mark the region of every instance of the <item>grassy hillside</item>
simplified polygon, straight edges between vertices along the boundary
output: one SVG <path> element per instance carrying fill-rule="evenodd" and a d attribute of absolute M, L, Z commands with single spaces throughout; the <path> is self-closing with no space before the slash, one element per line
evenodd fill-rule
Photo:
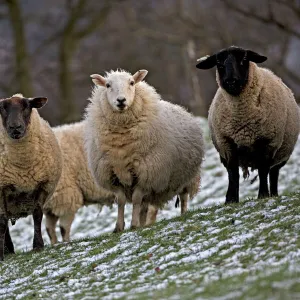
<path fill-rule="evenodd" d="M 227 185 L 227 175 L 208 137 L 207 121 L 202 120 L 206 143 L 206 158 L 203 165 L 203 176 L 201 189 L 198 195 L 189 205 L 191 211 L 183 217 L 178 217 L 180 209 L 175 209 L 173 201 L 160 213 L 159 218 L 163 220 L 152 227 L 115 235 L 108 233 L 112 231 L 116 217 L 116 209 L 103 208 L 101 212 L 97 206 L 86 207 L 81 209 L 74 223 L 72 233 L 73 241 L 68 244 L 60 244 L 53 247 L 47 246 L 44 251 L 37 253 L 31 252 L 33 226 L 31 217 L 20 220 L 12 228 L 12 237 L 18 251 L 16 255 L 7 257 L 3 264 L 0 264 L 0 298 L 21 299 L 47 298 L 84 299 L 231 299 L 300 299 L 300 241 L 299 237 L 300 225 L 300 187 L 300 140 L 288 164 L 281 170 L 279 190 L 283 196 L 275 199 L 255 200 L 251 198 L 257 195 L 258 180 L 251 186 L 250 181 L 255 174 L 251 175 L 250 180 L 241 181 L 240 193 L 242 202 L 238 205 L 224 207 L 223 203 Z M 126 210 L 126 225 L 129 225 L 131 206 Z M 45 242 L 49 241 L 44 233 Z"/>
<path fill-rule="evenodd" d="M 116 235 L 106 234 L 96 238 L 78 240 L 66 245 L 61 244 L 38 253 L 27 252 L 8 257 L 0 267 L 0 298 L 30 299 L 34 298 L 73 299 L 187 299 L 300 299 L 300 241 L 299 237 L 300 223 L 300 193 L 275 199 L 270 199 L 263 201 L 249 200 L 231 207 L 221 205 L 192 211 L 184 216 L 162 221 L 152 227 Z"/>

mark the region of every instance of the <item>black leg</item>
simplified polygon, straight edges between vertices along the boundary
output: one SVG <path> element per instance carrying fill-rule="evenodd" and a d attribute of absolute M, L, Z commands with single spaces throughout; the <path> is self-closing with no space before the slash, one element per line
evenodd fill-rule
<path fill-rule="evenodd" d="M 5 237 L 5 233 L 8 226 L 8 222 L 7 218 L 3 215 L 1 215 L 0 218 L 0 261 L 3 261 L 4 259 L 4 255 Z"/>
<path fill-rule="evenodd" d="M 44 246 L 43 238 L 42 237 L 41 226 L 43 215 L 42 209 L 39 205 L 38 207 L 36 207 L 33 213 L 34 226 L 34 230 L 33 249 L 35 250 L 39 250 L 43 248 Z"/>
<path fill-rule="evenodd" d="M 270 195 L 273 196 L 278 196 L 278 182 L 279 172 L 281 168 L 285 165 L 287 161 L 284 162 L 271 168 L 269 176 L 270 186 Z"/>
<path fill-rule="evenodd" d="M 8 224 L 7 223 L 7 227 L 5 235 L 5 253 L 15 254 L 14 250 L 14 246 L 10 235 L 9 228 Z"/>
<path fill-rule="evenodd" d="M 268 179 L 268 175 L 270 170 L 270 167 L 266 165 L 264 165 L 258 168 L 258 173 L 260 182 L 259 184 L 259 188 L 258 199 L 270 197 L 269 196 Z"/>
<path fill-rule="evenodd" d="M 229 183 L 228 188 L 226 195 L 226 199 L 225 204 L 234 203 L 238 203 L 239 201 L 239 171 L 238 158 L 236 153 L 234 154 L 233 154 L 229 162 L 228 163 L 224 160 L 221 158 L 222 163 L 223 163 L 227 170 L 228 174 Z"/>

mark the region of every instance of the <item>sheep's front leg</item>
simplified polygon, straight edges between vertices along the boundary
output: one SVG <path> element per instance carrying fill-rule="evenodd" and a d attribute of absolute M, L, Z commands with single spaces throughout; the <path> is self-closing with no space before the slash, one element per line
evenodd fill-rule
<path fill-rule="evenodd" d="M 140 227 L 140 220 L 141 206 L 143 198 L 145 194 L 141 189 L 137 187 L 134 191 L 132 197 L 132 201 L 133 207 L 132 214 L 131 229 L 134 229 Z"/>
<path fill-rule="evenodd" d="M 123 231 L 125 227 L 124 214 L 126 199 L 126 197 L 123 191 L 121 190 L 120 190 L 116 192 L 117 201 L 118 205 L 118 216 L 116 226 L 113 232 L 116 233 L 121 232 Z"/>
<path fill-rule="evenodd" d="M 237 153 L 236 155 L 232 155 L 228 162 L 221 158 L 222 163 L 223 163 L 227 170 L 228 174 L 229 185 L 228 186 L 228 191 L 227 189 L 225 204 L 234 203 L 238 203 L 239 201 L 239 171 L 238 158 Z"/>
<path fill-rule="evenodd" d="M 44 243 L 43 241 L 41 227 L 43 215 L 42 208 L 39 206 L 37 206 L 34 210 L 33 212 L 34 228 L 33 248 L 35 250 L 39 250 L 44 248 Z"/>
<path fill-rule="evenodd" d="M 269 197 L 268 178 L 268 176 L 270 169 L 271 168 L 267 165 L 263 165 L 258 168 L 259 181 L 259 188 L 258 199 L 265 198 Z"/>

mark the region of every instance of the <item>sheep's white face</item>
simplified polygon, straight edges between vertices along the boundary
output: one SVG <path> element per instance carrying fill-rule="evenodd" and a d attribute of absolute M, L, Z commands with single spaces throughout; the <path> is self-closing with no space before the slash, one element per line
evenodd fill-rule
<path fill-rule="evenodd" d="M 134 100 L 135 94 L 135 85 L 139 82 L 144 79 L 148 72 L 145 70 L 141 70 L 132 75 L 126 72 L 121 72 L 117 71 L 109 74 L 107 78 L 102 77 L 101 75 L 95 74 L 91 75 L 93 82 L 98 85 L 102 86 L 106 88 L 107 98 L 108 102 L 115 111 L 122 112 L 128 109 L 132 104 Z"/>

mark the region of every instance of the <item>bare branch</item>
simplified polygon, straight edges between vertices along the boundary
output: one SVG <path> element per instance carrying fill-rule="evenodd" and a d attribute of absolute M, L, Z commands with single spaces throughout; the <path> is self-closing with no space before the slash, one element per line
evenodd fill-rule
<path fill-rule="evenodd" d="M 92 33 L 95 29 L 103 24 L 106 20 L 111 10 L 112 4 L 113 1 L 106 1 L 103 8 L 102 7 L 101 11 L 94 16 L 85 28 L 81 30 L 74 34 L 74 37 L 78 39 L 81 39 Z"/>
<path fill-rule="evenodd" d="M 300 33 L 293 29 L 289 27 L 285 24 L 278 20 L 276 20 L 273 14 L 272 10 L 269 10 L 269 13 L 267 17 L 259 15 L 249 10 L 245 10 L 235 5 L 231 2 L 227 0 L 220 0 L 224 2 L 227 7 L 236 12 L 239 13 L 247 18 L 253 19 L 262 22 L 262 23 L 274 25 L 281 30 L 296 37 L 300 39 Z"/>

